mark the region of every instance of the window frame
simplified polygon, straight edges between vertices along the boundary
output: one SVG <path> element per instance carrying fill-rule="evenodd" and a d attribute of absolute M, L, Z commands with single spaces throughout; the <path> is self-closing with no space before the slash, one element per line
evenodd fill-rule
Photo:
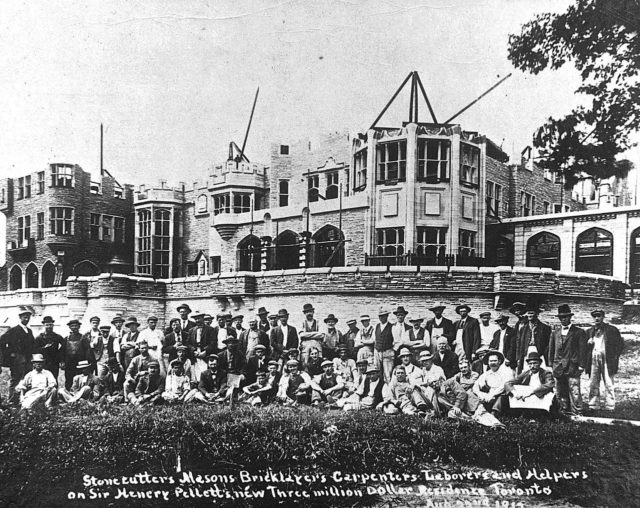
<path fill-rule="evenodd" d="M 407 144 L 407 139 L 399 139 L 376 144 L 376 163 L 377 167 L 376 176 L 376 184 L 394 184 L 406 181 Z M 397 158 L 392 158 L 391 148 L 395 145 L 396 147 Z M 395 178 L 390 174 L 392 166 L 395 165 Z"/>

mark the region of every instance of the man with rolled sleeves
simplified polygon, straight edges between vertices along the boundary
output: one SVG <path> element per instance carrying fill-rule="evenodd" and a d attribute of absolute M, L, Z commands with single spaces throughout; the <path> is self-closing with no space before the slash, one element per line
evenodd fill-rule
<path fill-rule="evenodd" d="M 9 396 L 8 400 L 10 404 L 18 405 L 19 401 L 19 395 L 16 391 L 16 387 L 28 371 L 32 369 L 31 358 L 34 350 L 35 342 L 32 330 L 27 326 L 30 320 L 32 314 L 27 307 L 21 306 L 18 315 L 20 322 L 17 326 L 11 328 L 4 334 L 0 338 L 0 372 L 3 367 L 8 367 L 11 373 L 9 388 Z"/>
<path fill-rule="evenodd" d="M 45 330 L 35 338 L 34 351 L 43 355 L 44 360 L 44 364 L 43 368 L 51 373 L 57 382 L 59 372 L 59 366 L 61 362 L 61 352 L 63 341 L 63 337 L 53 331 L 55 320 L 50 316 L 45 316 L 42 321 Z"/>
<path fill-rule="evenodd" d="M 619 358 L 624 348 L 624 342 L 618 329 L 614 326 L 604 322 L 605 311 L 601 310 L 594 310 L 591 314 L 594 319 L 595 323 L 587 332 L 587 343 L 585 372 L 590 376 L 589 408 L 596 410 L 600 409 L 600 388 L 601 380 L 604 385 L 605 404 L 604 409 L 612 412 L 615 408 L 614 376 L 618 370 Z"/>
<path fill-rule="evenodd" d="M 446 306 L 442 304 L 443 303 L 438 303 L 428 309 L 434 313 L 434 317 L 428 320 L 425 327 L 430 335 L 431 341 L 435 353 L 435 345 L 438 337 L 443 336 L 447 337 L 450 346 L 453 350 L 453 344 L 456 334 L 456 330 L 452 321 L 442 316 Z"/>
<path fill-rule="evenodd" d="M 45 359 L 42 354 L 36 353 L 32 355 L 33 370 L 26 374 L 25 376 L 16 387 L 16 392 L 22 393 L 21 402 L 22 409 L 31 409 L 36 406 L 41 405 L 50 410 L 57 400 L 57 382 L 52 373 L 44 368 Z"/>
<path fill-rule="evenodd" d="M 377 368 L 384 373 L 384 382 L 391 382 L 395 356 L 395 352 L 393 348 L 394 338 L 392 326 L 388 321 L 388 317 L 390 313 L 386 308 L 381 308 L 378 314 L 379 322 L 375 327 L 374 338 L 374 361 Z"/>
<path fill-rule="evenodd" d="M 354 346 L 357 352 L 356 358 L 358 361 L 363 360 L 367 360 L 373 357 L 375 340 L 374 333 L 375 329 L 370 323 L 370 316 L 367 314 L 362 314 L 360 318 L 362 326 L 357 335 L 354 342 Z"/>
<path fill-rule="evenodd" d="M 477 349 L 481 346 L 481 337 L 479 324 L 477 319 L 469 316 L 471 309 L 469 305 L 465 304 L 460 304 L 454 310 L 460 315 L 460 319 L 453 324 L 456 331 L 454 343 L 454 351 L 461 359 L 464 355 L 471 363 L 475 358 Z"/>
<path fill-rule="evenodd" d="M 535 350 L 544 361 L 543 365 L 549 365 L 549 344 L 551 333 L 551 327 L 538 319 L 540 309 L 535 305 L 528 305 L 525 310 L 526 323 L 520 325 L 516 341 L 516 351 L 517 373 L 521 373 L 524 369 L 525 363 L 525 358 L 531 350 Z"/>
<path fill-rule="evenodd" d="M 513 370 L 516 368 L 516 340 L 515 329 L 509 326 L 508 325 L 509 317 L 503 313 L 494 321 L 499 327 L 499 329 L 495 331 L 492 342 L 488 345 L 490 349 L 500 351 L 505 357 L 505 365 Z"/>
<path fill-rule="evenodd" d="M 586 332 L 570 322 L 573 315 L 568 304 L 563 304 L 558 307 L 557 316 L 561 323 L 561 327 L 556 327 L 551 335 L 549 347 L 549 360 L 554 378 L 556 379 L 557 395 L 563 411 L 569 414 L 581 415 L 583 409 L 580 382 L 580 378 L 585 366 L 585 354 L 587 347 Z"/>
<path fill-rule="evenodd" d="M 87 362 L 92 365 L 96 362 L 91 349 L 89 339 L 79 333 L 80 325 L 80 320 L 73 319 L 67 323 L 71 333 L 63 340 L 62 354 L 62 362 L 61 366 L 65 371 L 65 388 L 67 391 L 71 390 L 75 377 L 81 374 L 81 370 L 78 366 L 80 362 Z"/>

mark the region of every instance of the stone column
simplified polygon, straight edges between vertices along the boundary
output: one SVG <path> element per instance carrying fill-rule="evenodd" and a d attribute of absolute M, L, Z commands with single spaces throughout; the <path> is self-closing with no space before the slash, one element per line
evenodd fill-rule
<path fill-rule="evenodd" d="M 416 215 L 421 210 L 416 210 L 416 206 L 419 206 L 420 201 L 417 197 L 420 189 L 416 186 L 416 179 L 418 159 L 417 154 L 417 124 L 411 123 L 406 126 L 406 172 L 405 195 L 405 210 L 406 214 L 405 223 L 405 252 L 415 253 L 416 223 Z"/>
<path fill-rule="evenodd" d="M 265 271 L 268 270 L 268 258 L 269 248 L 273 239 L 269 236 L 264 236 L 260 238 L 261 242 L 261 271 Z"/>
<path fill-rule="evenodd" d="M 310 249 L 310 245 L 311 233 L 308 231 L 304 231 L 300 233 L 301 239 L 299 250 L 299 268 L 307 268 L 307 256 L 311 255 Z"/>

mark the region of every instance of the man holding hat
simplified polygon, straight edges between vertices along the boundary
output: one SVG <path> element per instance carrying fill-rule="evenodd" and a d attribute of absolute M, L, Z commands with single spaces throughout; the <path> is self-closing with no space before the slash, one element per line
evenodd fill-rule
<path fill-rule="evenodd" d="M 385 308 L 381 308 L 378 314 L 379 322 L 375 327 L 374 338 L 374 361 L 377 368 L 382 370 L 384 374 L 384 382 L 390 382 L 391 380 L 395 357 L 395 352 L 393 348 L 394 338 L 391 325 L 388 321 L 389 311 Z"/>
<path fill-rule="evenodd" d="M 128 330 L 122 337 L 120 345 L 120 363 L 126 372 L 134 356 L 138 355 L 138 351 L 136 348 L 137 341 L 139 334 L 139 323 L 136 318 L 132 316 L 126 322 L 125 326 Z"/>
<path fill-rule="evenodd" d="M 325 334 L 320 332 L 319 325 L 317 321 L 314 317 L 315 310 L 312 304 L 308 303 L 303 306 L 303 312 L 305 317 L 298 335 L 300 342 L 301 357 L 303 369 L 306 369 L 311 348 L 316 348 L 322 352 Z"/>
<path fill-rule="evenodd" d="M 604 385 L 604 409 L 612 412 L 615 408 L 614 376 L 618 370 L 619 357 L 624 349 L 624 342 L 619 331 L 615 326 L 604 322 L 605 311 L 601 310 L 594 310 L 591 314 L 594 319 L 594 325 L 587 332 L 587 345 L 585 370 L 590 377 L 589 408 L 596 410 L 600 409 L 600 388 L 601 380 Z"/>
<path fill-rule="evenodd" d="M 489 369 L 480 375 L 473 388 L 474 393 L 476 394 L 487 411 L 497 417 L 506 409 L 505 390 L 506 383 L 512 380 L 512 374 L 510 370 L 500 368 L 504 362 L 504 358 L 503 354 L 497 351 L 489 350 L 482 360 L 488 365 Z"/>
<path fill-rule="evenodd" d="M 515 371 L 516 365 L 516 340 L 515 329 L 509 326 L 508 325 L 509 317 L 502 313 L 494 322 L 500 327 L 494 334 L 493 338 L 488 348 L 499 351 L 505 356 L 505 365 Z"/>
<path fill-rule="evenodd" d="M 537 305 L 530 304 L 526 307 L 525 312 L 526 323 L 521 325 L 517 336 L 516 349 L 517 373 L 523 372 L 525 362 L 525 358 L 531 350 L 535 350 L 541 357 L 544 361 L 546 365 L 550 365 L 548 356 L 551 331 L 551 327 L 545 323 L 541 322 L 538 317 L 540 310 Z"/>
<path fill-rule="evenodd" d="M 27 307 L 20 306 L 18 315 L 20 322 L 18 325 L 11 328 L 4 334 L 0 338 L 0 373 L 3 367 L 8 367 L 10 370 L 9 396 L 8 400 L 10 404 L 18 405 L 19 401 L 19 395 L 16 391 L 16 387 L 20 381 L 31 368 L 31 357 L 34 350 L 34 345 L 35 341 L 32 330 L 27 326 L 30 320 L 32 313 Z"/>
<path fill-rule="evenodd" d="M 280 324 L 272 330 L 270 341 L 271 348 L 273 353 L 271 357 L 280 359 L 285 350 L 293 349 L 297 349 L 299 345 L 299 339 L 296 328 L 288 324 L 289 314 L 287 309 L 279 309 L 278 316 Z"/>
<path fill-rule="evenodd" d="M 45 316 L 42 321 L 45 330 L 35 338 L 35 352 L 42 354 L 44 358 L 44 370 L 51 372 L 56 381 L 59 373 L 59 366 L 61 362 L 63 338 L 53 331 L 54 323 L 54 319 L 50 316 Z"/>
<path fill-rule="evenodd" d="M 258 329 L 268 334 L 271 328 L 268 318 L 269 314 L 265 307 L 260 307 L 258 310 L 257 315 L 259 319 L 258 324 Z"/>
<path fill-rule="evenodd" d="M 95 359 L 91 350 L 89 340 L 79 333 L 80 323 L 79 319 L 72 319 L 67 323 L 70 330 L 69 334 L 63 341 L 62 350 L 62 362 L 61 366 L 65 371 L 65 389 L 68 391 L 72 389 L 74 378 L 81 374 L 80 362 L 87 362 L 93 366 Z"/>
<path fill-rule="evenodd" d="M 530 352 L 526 358 L 528 369 L 517 376 L 512 380 L 507 382 L 505 386 L 505 392 L 509 397 L 509 404 L 511 409 L 520 412 L 523 410 L 529 410 L 550 412 L 554 399 L 553 389 L 555 384 L 552 372 L 541 368 L 541 360 L 540 355 L 536 352 Z"/>
<path fill-rule="evenodd" d="M 553 375 L 556 380 L 558 398 L 563 410 L 568 413 L 580 415 L 583 409 L 580 382 L 580 376 L 584 370 L 587 341 L 586 334 L 582 329 L 572 324 L 571 319 L 573 315 L 568 304 L 563 304 L 558 307 L 557 316 L 561 323 L 561 327 L 556 327 L 551 335 L 549 347 L 549 360 Z"/>
<path fill-rule="evenodd" d="M 478 320 L 468 315 L 471 309 L 469 305 L 465 304 L 460 304 L 454 310 L 460 315 L 460 319 L 453 324 L 456 331 L 455 339 L 454 343 L 455 347 L 455 352 L 459 358 L 466 356 L 467 360 L 471 362 L 475 359 L 476 350 L 481 346 L 481 338 Z"/>
<path fill-rule="evenodd" d="M 455 338 L 456 332 L 453 321 L 443 317 L 443 313 L 446 306 L 441 303 L 438 303 L 428 309 L 436 315 L 427 321 L 425 328 L 429 333 L 433 345 L 439 336 L 446 336 L 451 347 Z"/>
<path fill-rule="evenodd" d="M 23 409 L 30 409 L 39 404 L 43 404 L 48 410 L 57 402 L 57 382 L 52 373 L 44 368 L 45 360 L 43 354 L 35 353 L 32 358 L 33 370 L 27 373 L 21 381 L 16 387 L 16 392 L 21 393 L 21 405 Z"/>
<path fill-rule="evenodd" d="M 369 314 L 364 314 L 360 316 L 362 327 L 359 331 L 355 339 L 354 346 L 357 351 L 357 360 L 367 360 L 373 356 L 374 352 L 375 339 L 374 334 L 375 328 L 369 323 L 371 322 Z"/>

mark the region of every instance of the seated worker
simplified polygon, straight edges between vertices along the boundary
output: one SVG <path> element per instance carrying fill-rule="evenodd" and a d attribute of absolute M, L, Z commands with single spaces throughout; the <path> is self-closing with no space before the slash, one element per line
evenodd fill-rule
<path fill-rule="evenodd" d="M 382 394 L 385 383 L 380 374 L 380 370 L 374 365 L 370 365 L 366 372 L 366 377 L 359 387 L 354 395 L 358 398 L 356 403 L 348 402 L 342 404 L 345 411 L 357 409 L 374 409 L 383 402 L 383 396 Z"/>
<path fill-rule="evenodd" d="M 354 378 L 352 383 L 346 383 L 345 386 L 348 394 L 355 394 L 359 386 L 363 383 L 366 378 L 366 373 L 369 366 L 369 362 L 367 359 L 364 359 L 356 361 L 356 371 L 354 371 Z"/>
<path fill-rule="evenodd" d="M 33 370 L 27 373 L 24 378 L 20 381 L 16 387 L 16 392 L 20 392 L 20 402 L 23 409 L 27 410 L 41 405 L 50 410 L 57 401 L 57 383 L 52 373 L 44 368 L 45 358 L 43 354 L 34 354 L 32 358 Z"/>
<path fill-rule="evenodd" d="M 420 352 L 420 360 L 422 367 L 418 370 L 414 372 L 413 376 L 409 380 L 412 386 L 411 397 L 413 402 L 420 412 L 427 413 L 432 411 L 431 415 L 440 416 L 437 400 L 437 391 L 441 382 L 445 380 L 444 372 L 441 367 L 432 364 L 434 356 L 427 350 Z"/>
<path fill-rule="evenodd" d="M 340 345 L 338 348 L 338 357 L 333 359 L 334 368 L 335 372 L 341 376 L 345 384 L 353 383 L 354 377 L 354 373 L 356 370 L 356 364 L 354 360 L 349 357 L 349 348 L 345 345 Z"/>
<path fill-rule="evenodd" d="M 133 405 L 154 404 L 161 404 L 162 400 L 161 396 L 164 391 L 165 385 L 165 377 L 161 374 L 159 361 L 151 360 L 148 364 L 148 371 L 139 376 L 134 393 L 129 393 L 129 400 Z"/>
<path fill-rule="evenodd" d="M 555 396 L 553 392 L 555 381 L 552 372 L 541 368 L 541 360 L 540 356 L 537 352 L 533 351 L 528 354 L 526 360 L 529 370 L 525 370 L 514 379 L 507 382 L 505 386 L 505 391 L 509 397 L 509 404 L 512 412 L 518 414 L 524 414 L 532 417 L 539 416 L 542 412 L 551 414 Z"/>
<path fill-rule="evenodd" d="M 124 391 L 125 375 L 120 366 L 119 362 L 114 356 L 108 359 L 107 364 L 108 372 L 105 377 L 101 379 L 99 400 L 101 404 L 111 405 L 124 402 Z"/>
<path fill-rule="evenodd" d="M 411 390 L 411 386 L 407 379 L 406 371 L 404 365 L 399 365 L 395 367 L 391 382 L 383 387 L 383 401 L 378 407 L 388 414 L 394 415 L 400 413 L 412 415 L 417 413 L 417 409 L 413 404 L 410 397 Z"/>
<path fill-rule="evenodd" d="M 77 368 L 82 372 L 74 377 L 71 390 L 60 389 L 59 394 L 66 403 L 74 403 L 80 400 L 92 401 L 100 396 L 100 379 L 93 373 L 94 367 L 88 360 L 82 360 L 77 364 Z"/>
<path fill-rule="evenodd" d="M 493 414 L 488 413 L 476 394 L 471 390 L 467 391 L 456 381 L 454 377 L 441 382 L 438 394 L 438 402 L 440 405 L 441 414 L 453 419 L 457 419 L 469 421 L 474 421 L 484 426 L 498 428 L 506 428 Z"/>
<path fill-rule="evenodd" d="M 444 372 L 445 378 L 448 379 L 452 377 L 459 372 L 459 359 L 457 354 L 449 350 L 448 338 L 442 336 L 437 339 L 436 345 L 437 350 L 434 356 L 434 365 L 441 367 Z"/>
<path fill-rule="evenodd" d="M 312 405 L 319 405 L 323 403 L 333 404 L 342 397 L 345 384 L 341 376 L 334 371 L 334 364 L 329 360 L 322 361 L 323 374 L 318 378 L 312 381 Z"/>
<path fill-rule="evenodd" d="M 299 371 L 299 361 L 291 359 L 287 361 L 287 375 L 282 377 L 277 397 L 279 401 L 288 404 L 296 403 L 309 405 L 311 402 L 311 385 L 312 381 L 308 373 Z"/>
<path fill-rule="evenodd" d="M 399 350 L 398 356 L 401 365 L 403 365 L 407 379 L 410 379 L 419 369 L 419 367 L 413 363 L 414 355 L 410 348 L 404 347 Z"/>
<path fill-rule="evenodd" d="M 266 347 L 262 344 L 257 344 L 253 346 L 251 355 L 247 354 L 247 362 L 245 370 L 245 384 L 252 384 L 256 382 L 256 375 L 259 370 L 266 371 L 268 361 L 266 357 Z"/>
<path fill-rule="evenodd" d="M 171 371 L 167 376 L 165 382 L 165 387 L 161 397 L 163 401 L 172 404 L 178 404 L 186 402 L 188 398 L 193 398 L 193 394 L 189 397 L 191 390 L 190 381 L 188 377 L 184 374 L 182 362 L 176 358 L 170 363 Z"/>
<path fill-rule="evenodd" d="M 219 399 L 223 399 L 227 391 L 225 374 L 223 370 L 218 368 L 218 354 L 210 354 L 207 360 L 208 368 L 201 373 L 197 391 L 193 396 L 193 400 L 212 404 Z"/>
<path fill-rule="evenodd" d="M 268 405 L 273 399 L 275 395 L 273 387 L 269 382 L 269 377 L 267 372 L 263 370 L 256 371 L 256 382 L 244 387 L 243 390 L 243 394 L 239 397 L 239 401 L 245 402 L 254 406 L 261 406 Z"/>
<path fill-rule="evenodd" d="M 459 364 L 460 372 L 453 377 L 457 383 L 461 385 L 466 392 L 473 392 L 473 387 L 480 375 L 476 372 L 471 370 L 469 363 L 465 357 L 460 360 Z"/>
<path fill-rule="evenodd" d="M 312 379 L 317 376 L 320 376 L 323 372 L 322 364 L 324 360 L 321 355 L 320 349 L 316 347 L 310 347 L 308 351 L 308 360 L 306 366 L 306 371 Z"/>
<path fill-rule="evenodd" d="M 507 402 L 505 394 L 505 384 L 512 379 L 512 373 L 511 369 L 500 369 L 504 362 L 504 355 L 498 351 L 491 350 L 484 356 L 483 361 L 488 365 L 489 370 L 480 375 L 474 386 L 473 390 L 487 410 L 497 417 L 506 409 Z"/>
<path fill-rule="evenodd" d="M 128 400 L 130 394 L 134 392 L 140 375 L 147 372 L 149 362 L 153 360 L 149 353 L 147 342 L 143 340 L 137 343 L 139 354 L 131 359 L 126 370 L 124 389 L 124 397 Z"/>

